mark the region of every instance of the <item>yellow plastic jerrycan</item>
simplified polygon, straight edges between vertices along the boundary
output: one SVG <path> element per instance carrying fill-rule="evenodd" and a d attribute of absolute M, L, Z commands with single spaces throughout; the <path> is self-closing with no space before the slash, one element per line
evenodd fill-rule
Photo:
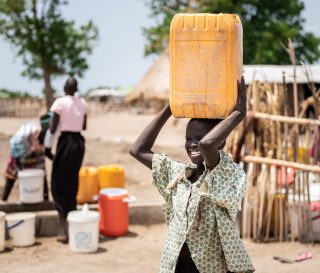
<path fill-rule="evenodd" d="M 93 202 L 94 200 L 94 196 L 97 196 L 99 193 L 98 169 L 94 167 L 82 167 L 79 172 L 79 183 L 77 196 L 77 200 L 80 204 Z"/>
<path fill-rule="evenodd" d="M 242 40 L 243 34 L 241 21 L 238 15 L 232 14 L 176 14 L 172 20 L 170 30 L 170 105 L 172 113 L 176 117 L 201 118 L 226 118 L 229 113 L 233 110 L 237 99 L 237 80 L 241 80 L 242 70 L 242 59 L 243 49 Z"/>
<path fill-rule="evenodd" d="M 98 168 L 99 180 L 100 189 L 107 188 L 125 188 L 125 171 L 123 167 L 122 166 L 114 165 L 104 165 L 106 166 L 101 166 Z"/>

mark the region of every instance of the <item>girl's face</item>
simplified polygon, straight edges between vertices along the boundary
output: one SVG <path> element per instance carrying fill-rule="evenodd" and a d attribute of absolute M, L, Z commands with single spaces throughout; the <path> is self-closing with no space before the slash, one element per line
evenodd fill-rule
<path fill-rule="evenodd" d="M 198 145 L 200 141 L 210 130 L 209 126 L 203 122 L 199 120 L 191 120 L 188 124 L 186 130 L 186 137 L 185 148 L 188 155 L 192 162 L 193 163 L 198 165 L 199 164 L 203 163 L 204 159 L 201 154 L 199 150 Z"/>
<path fill-rule="evenodd" d="M 197 119 L 193 119 L 189 121 L 189 122 L 186 129 L 186 137 L 185 148 L 188 155 L 192 162 L 193 163 L 198 165 L 203 163 L 204 159 L 199 150 L 198 146 L 201 139 L 213 128 L 221 121 L 219 120 L 210 120 L 210 122 L 208 122 L 208 120 Z M 225 144 L 224 142 L 218 149 L 222 149 Z"/>

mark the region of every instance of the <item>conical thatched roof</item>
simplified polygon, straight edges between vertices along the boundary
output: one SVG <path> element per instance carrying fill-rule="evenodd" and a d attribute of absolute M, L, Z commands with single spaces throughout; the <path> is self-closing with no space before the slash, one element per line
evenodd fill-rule
<path fill-rule="evenodd" d="M 126 97 L 126 101 L 131 102 L 139 100 L 168 100 L 169 96 L 170 82 L 170 61 L 168 52 L 165 52 L 160 55 L 158 59 L 147 72 L 144 76 L 133 89 L 133 91 Z M 246 84 L 251 84 L 252 81 L 256 81 L 274 83 L 282 83 L 283 79 L 283 71 L 286 75 L 286 83 L 293 83 L 293 67 L 290 65 L 245 65 L 243 67 Z M 320 83 L 320 65 L 309 65 L 306 67 L 299 65 L 297 67 L 297 82 L 300 84 L 308 83 L 308 79 L 305 74 L 306 68 L 310 74 L 311 80 L 316 83 Z"/>
<path fill-rule="evenodd" d="M 148 100 L 152 99 L 163 100 L 167 100 L 169 95 L 170 77 L 170 68 L 169 57 L 168 53 L 162 53 L 157 60 L 133 89 L 133 91 L 126 97 L 126 101 L 131 102 L 141 99 Z"/>

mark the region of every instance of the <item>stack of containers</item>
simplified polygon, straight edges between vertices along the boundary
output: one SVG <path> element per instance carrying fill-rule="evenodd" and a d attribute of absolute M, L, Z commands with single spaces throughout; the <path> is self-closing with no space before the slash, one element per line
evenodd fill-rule
<path fill-rule="evenodd" d="M 99 199 L 100 225 L 100 233 L 104 235 L 113 237 L 120 236 L 126 234 L 128 230 L 129 220 L 129 212 L 128 203 L 135 200 L 135 198 L 129 196 L 128 192 L 125 188 L 125 171 L 122 166 L 112 165 L 107 165 L 105 166 L 101 166 L 98 168 L 99 178 L 99 184 L 100 188 Z"/>

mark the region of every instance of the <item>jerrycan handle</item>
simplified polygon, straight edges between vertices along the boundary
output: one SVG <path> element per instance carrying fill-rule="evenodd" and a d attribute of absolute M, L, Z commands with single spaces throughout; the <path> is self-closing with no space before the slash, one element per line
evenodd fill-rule
<path fill-rule="evenodd" d="M 135 196 L 131 195 L 130 196 L 123 199 L 122 201 L 125 203 L 131 203 L 136 202 L 137 198 Z"/>

